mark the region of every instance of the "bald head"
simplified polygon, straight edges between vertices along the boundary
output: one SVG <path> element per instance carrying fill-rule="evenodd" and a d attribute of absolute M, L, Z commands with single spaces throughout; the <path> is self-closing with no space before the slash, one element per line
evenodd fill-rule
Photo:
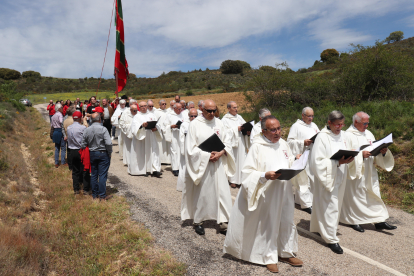
<path fill-rule="evenodd" d="M 145 101 L 141 101 L 139 104 L 140 112 L 142 113 L 146 113 L 147 111 L 147 103 Z"/>
<path fill-rule="evenodd" d="M 97 113 L 93 113 L 91 116 L 93 124 L 95 122 L 100 122 L 101 116 L 101 114 L 96 112 Z"/>
<path fill-rule="evenodd" d="M 209 99 L 207 100 L 205 100 L 202 105 L 203 109 L 202 110 L 204 117 L 208 120 L 212 120 L 216 117 L 214 116 L 217 109 L 217 107 L 214 101 Z"/>
<path fill-rule="evenodd" d="M 197 109 L 193 108 L 192 107 L 189 111 L 189 113 L 188 113 L 190 121 L 194 120 L 198 115 L 198 113 Z"/>

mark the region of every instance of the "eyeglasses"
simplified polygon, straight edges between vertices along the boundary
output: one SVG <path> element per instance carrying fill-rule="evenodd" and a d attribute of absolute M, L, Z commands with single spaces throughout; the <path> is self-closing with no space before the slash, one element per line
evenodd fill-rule
<path fill-rule="evenodd" d="M 155 107 L 153 105 L 151 106 L 147 106 L 150 107 Z"/>
<path fill-rule="evenodd" d="M 210 110 L 204 108 L 204 110 L 208 113 L 215 113 L 217 110 L 218 109 Z"/>
<path fill-rule="evenodd" d="M 139 110 L 131 110 L 131 112 L 137 112 Z"/>
<path fill-rule="evenodd" d="M 341 127 L 345 127 L 347 125 L 343 124 L 334 124 L 333 126 L 337 127 L 337 128 Z"/>
<path fill-rule="evenodd" d="M 162 103 L 161 105 L 166 105 L 166 103 Z"/>
<path fill-rule="evenodd" d="M 194 116 L 194 118 L 198 116 L 199 115 L 191 115 L 188 117 L 193 118 Z"/>
<path fill-rule="evenodd" d="M 281 128 L 276 128 L 278 129 L 264 129 L 262 130 L 268 131 L 272 133 L 277 133 L 275 132 L 281 131 Z"/>
<path fill-rule="evenodd" d="M 365 126 L 369 125 L 369 122 L 365 123 L 362 124 Z"/>

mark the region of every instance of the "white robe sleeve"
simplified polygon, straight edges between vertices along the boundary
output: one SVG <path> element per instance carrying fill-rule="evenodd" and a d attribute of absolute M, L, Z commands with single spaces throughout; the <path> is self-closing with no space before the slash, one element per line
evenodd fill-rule
<path fill-rule="evenodd" d="M 230 141 L 231 141 L 231 147 L 238 147 L 238 126 L 231 126 L 230 122 L 229 124 L 229 119 L 223 119 L 222 121 L 224 126 L 226 129 L 228 133 Z"/>
<path fill-rule="evenodd" d="M 136 139 L 140 140 L 144 140 L 146 136 L 146 132 L 144 127 L 141 128 L 143 121 L 141 120 L 139 115 L 135 115 L 137 116 L 134 116 L 131 125 L 131 132 L 135 137 Z"/>
<path fill-rule="evenodd" d="M 198 146 L 196 142 L 197 129 L 192 125 L 190 125 L 187 135 L 187 139 L 185 155 L 186 163 L 186 168 L 189 174 L 195 185 L 199 184 L 205 172 L 208 165 L 211 154 L 208 152 L 202 151 Z"/>
<path fill-rule="evenodd" d="M 388 149 L 384 157 L 381 153 L 375 157 L 375 164 L 377 165 L 388 172 L 392 170 L 394 166 L 394 158 L 390 150 Z"/>
<path fill-rule="evenodd" d="M 172 132 L 171 125 L 174 123 L 171 123 L 170 117 L 167 115 L 166 115 L 167 117 L 164 122 L 164 128 L 163 126 L 164 132 L 164 136 L 166 141 L 168 142 L 172 142 Z"/>
<path fill-rule="evenodd" d="M 296 125 L 294 123 L 290 129 L 288 137 L 287 142 L 291 150 L 294 155 L 301 154 L 303 153 L 305 147 L 304 142 L 304 140 L 299 140 L 297 139 L 298 135 L 298 129 Z"/>
<path fill-rule="evenodd" d="M 331 160 L 326 150 L 327 147 L 330 147 L 329 143 L 325 144 L 327 139 L 326 139 L 324 134 L 320 134 L 317 136 L 323 136 L 316 139 L 312 150 L 310 164 L 310 168 L 312 172 L 319 180 L 324 187 L 327 191 L 332 192 L 334 188 L 334 181 L 336 177 L 337 171 L 337 166 L 339 162 L 335 160 Z"/>
<path fill-rule="evenodd" d="M 180 143 L 180 154 L 183 155 L 185 154 L 185 149 L 184 144 L 185 146 L 185 140 L 186 136 L 185 134 L 185 130 L 182 126 L 180 129 L 179 141 Z"/>

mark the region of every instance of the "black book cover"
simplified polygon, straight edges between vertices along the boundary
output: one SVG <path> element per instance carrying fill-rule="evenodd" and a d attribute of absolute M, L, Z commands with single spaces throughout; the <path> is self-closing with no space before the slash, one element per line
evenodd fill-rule
<path fill-rule="evenodd" d="M 178 120 L 176 124 L 177 125 L 177 129 L 180 129 L 182 122 L 183 121 Z"/>
<path fill-rule="evenodd" d="M 309 139 L 310 141 L 311 139 L 314 144 L 316 138 L 319 133 L 316 133 L 314 136 Z"/>
<path fill-rule="evenodd" d="M 247 135 L 247 132 L 252 130 L 253 129 L 253 125 L 250 123 L 254 121 L 254 120 L 247 122 L 246 123 L 242 125 L 243 129 L 241 131 L 243 135 Z"/>
<path fill-rule="evenodd" d="M 388 143 L 383 144 L 370 152 L 371 154 L 371 156 L 378 156 L 376 155 L 380 154 L 380 150 L 389 146 L 394 143 L 392 142 Z"/>
<path fill-rule="evenodd" d="M 214 151 L 218 152 L 222 151 L 225 147 L 225 146 L 217 135 L 215 133 L 212 135 L 202 143 L 198 146 L 201 150 L 208 152 L 210 152 Z"/>
<path fill-rule="evenodd" d="M 359 152 L 359 151 L 344 150 L 340 150 L 334 154 L 330 159 L 335 160 L 339 160 L 344 156 L 345 156 L 345 160 L 346 159 L 352 156 L 353 157 L 357 156 Z"/>
<path fill-rule="evenodd" d="M 300 170 L 284 169 L 280 169 L 275 173 L 281 173 L 281 176 L 276 179 L 277 180 L 289 180 L 296 176 L 298 174 L 304 170 Z"/>
<path fill-rule="evenodd" d="M 147 127 L 144 128 L 146 129 L 151 129 L 155 128 L 158 121 L 150 121 L 146 122 L 148 123 Z"/>

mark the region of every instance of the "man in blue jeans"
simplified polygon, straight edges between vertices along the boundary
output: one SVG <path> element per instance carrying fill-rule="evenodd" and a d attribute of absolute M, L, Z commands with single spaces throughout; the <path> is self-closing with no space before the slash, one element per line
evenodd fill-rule
<path fill-rule="evenodd" d="M 92 195 L 94 199 L 107 200 L 112 196 L 106 196 L 106 184 L 108 172 L 109 169 L 112 151 L 112 142 L 107 129 L 101 125 L 101 117 L 100 113 L 93 113 L 91 117 L 92 125 L 84 131 L 81 145 L 82 149 L 89 147 L 91 168 L 91 179 L 90 179 L 92 190 Z"/>

